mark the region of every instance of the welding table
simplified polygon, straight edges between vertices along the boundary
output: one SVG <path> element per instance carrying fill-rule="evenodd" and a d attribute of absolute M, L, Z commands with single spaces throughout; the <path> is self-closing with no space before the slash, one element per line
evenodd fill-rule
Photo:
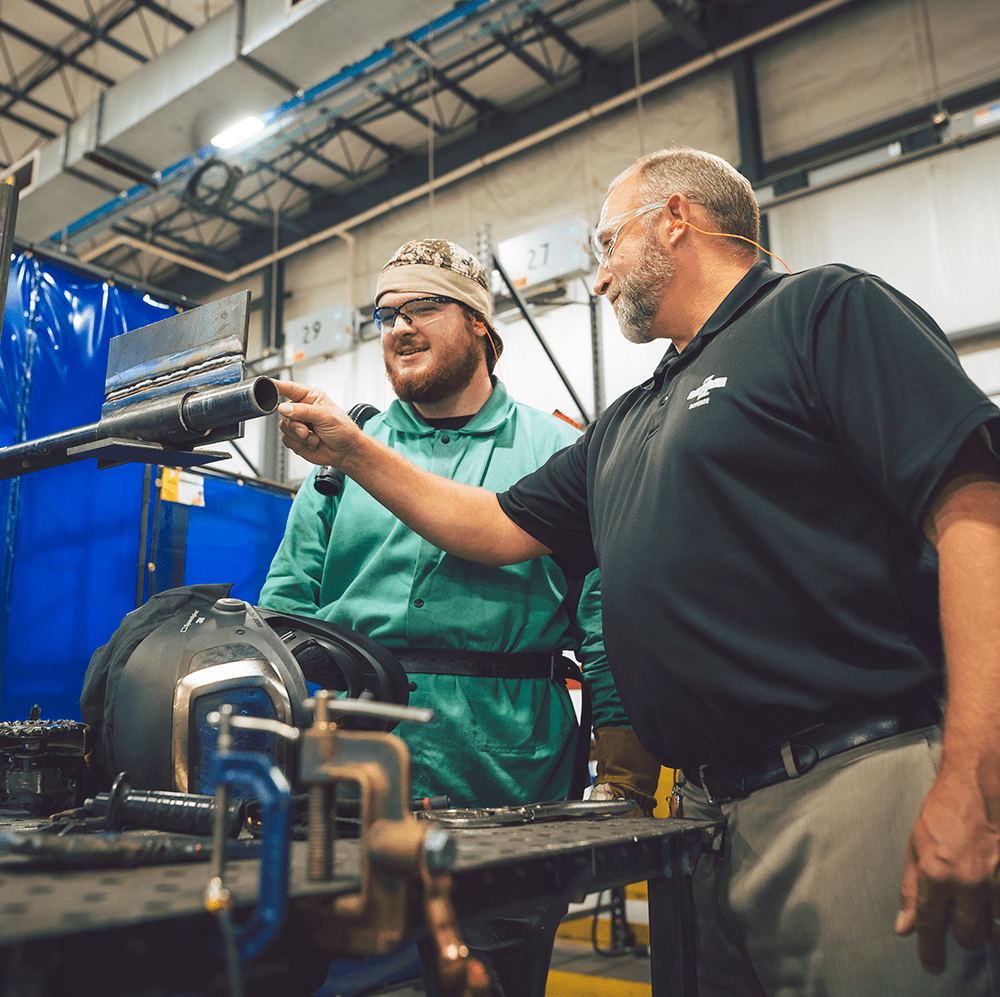
<path fill-rule="evenodd" d="M 62 997 L 92 993 L 108 997 L 164 997 L 196 991 L 225 994 L 224 964 L 211 944 L 218 930 L 202 903 L 209 870 L 206 862 L 121 869 L 52 869 L 22 856 L 0 855 L 0 991 L 7 997 Z M 453 872 L 453 901 L 458 915 L 522 910 L 549 898 L 580 902 L 588 894 L 644 880 L 648 880 L 652 997 L 697 997 L 691 876 L 698 854 L 714 834 L 713 824 L 702 821 L 617 817 L 609 819 L 578 819 L 509 827 L 449 829 L 459 845 Z M 309 993 L 279 982 L 306 958 L 293 904 L 288 925 L 271 947 L 243 968 L 248 996 L 258 981 L 269 996 Z M 306 879 L 306 842 L 293 842 L 289 893 L 291 898 L 352 892 L 358 888 L 359 841 L 337 841 L 335 880 L 319 884 Z M 258 861 L 240 859 L 226 864 L 226 884 L 238 909 L 252 908 L 258 887 Z M 415 938 L 423 926 L 418 888 L 409 921 Z"/>

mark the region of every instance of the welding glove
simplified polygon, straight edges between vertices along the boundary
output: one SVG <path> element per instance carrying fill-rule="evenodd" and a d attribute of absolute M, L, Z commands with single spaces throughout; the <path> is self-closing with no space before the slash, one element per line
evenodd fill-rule
<path fill-rule="evenodd" d="M 655 795 L 660 773 L 660 763 L 641 745 L 632 728 L 605 725 L 595 729 L 597 772 L 594 786 L 588 799 L 601 800 L 628 798 L 634 800 L 639 804 L 644 816 L 651 816 L 656 805 Z"/>

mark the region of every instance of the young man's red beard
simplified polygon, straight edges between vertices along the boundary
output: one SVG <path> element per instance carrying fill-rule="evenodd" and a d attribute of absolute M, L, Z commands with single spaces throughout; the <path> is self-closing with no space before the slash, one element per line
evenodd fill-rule
<path fill-rule="evenodd" d="M 483 343 L 472 331 L 471 320 L 468 325 L 468 339 L 444 347 L 438 344 L 435 363 L 431 368 L 418 371 L 398 370 L 392 362 L 396 354 L 385 356 L 386 371 L 394 391 L 399 399 L 406 402 L 427 403 L 438 402 L 464 389 L 472 379 L 483 356 Z"/>

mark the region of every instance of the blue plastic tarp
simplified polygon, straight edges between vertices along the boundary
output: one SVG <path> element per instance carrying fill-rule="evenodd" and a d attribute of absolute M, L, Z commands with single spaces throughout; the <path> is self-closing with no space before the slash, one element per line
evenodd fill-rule
<path fill-rule="evenodd" d="M 103 471 L 90 459 L 0 482 L 0 513 L 3 517 L 4 541 L 0 586 L 0 720 L 24 719 L 37 702 L 45 719 L 80 719 L 78 699 L 92 651 L 107 641 L 126 614 L 136 607 L 137 585 L 147 595 L 153 528 L 148 529 L 145 549 L 140 550 L 145 464 L 128 464 Z M 97 422 L 103 402 L 110 337 L 161 320 L 174 312 L 174 308 L 127 289 L 79 275 L 25 254 L 12 261 L 0 349 L 0 447 Z M 284 527 L 290 496 L 236 481 L 205 478 L 206 508 L 175 507 L 172 559 L 179 565 L 175 583 L 234 582 L 233 595 L 255 601 Z M 163 519 L 166 503 L 155 503 Z"/>
<path fill-rule="evenodd" d="M 135 602 L 143 466 L 127 465 L 99 473 L 94 459 L 30 474 L 1 483 L 0 508 L 5 512 L 0 639 L 4 646 L 0 718 L 24 718 L 33 704 L 39 703 L 44 719 L 79 718 L 78 697 L 91 652 L 105 641 Z M 0 443 L 29 440 L 98 421 L 103 400 L 109 338 L 168 316 L 173 307 L 21 254 L 12 263 L 0 350 Z"/>

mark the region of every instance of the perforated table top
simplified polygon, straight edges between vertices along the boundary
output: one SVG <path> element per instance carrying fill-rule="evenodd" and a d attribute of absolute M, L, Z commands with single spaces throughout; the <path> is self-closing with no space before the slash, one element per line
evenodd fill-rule
<path fill-rule="evenodd" d="M 679 837 L 696 846 L 706 825 L 697 821 L 617 817 L 608 819 L 567 820 L 525 826 L 449 830 L 457 841 L 457 855 L 453 870 L 455 902 L 460 909 L 483 909 L 554 894 L 573 900 L 595 890 L 664 875 L 664 841 Z M 114 869 L 60 868 L 18 855 L 0 856 L 0 944 L 23 940 L 201 914 L 210 869 L 207 862 Z M 312 882 L 306 877 L 307 843 L 292 843 L 289 896 L 336 895 L 358 889 L 359 841 L 337 841 L 335 875 L 331 882 Z M 259 881 L 259 862 L 247 859 L 226 863 L 225 881 L 236 906 L 253 906 Z M 3 821 L 4 829 L 34 830 L 38 821 Z"/>

